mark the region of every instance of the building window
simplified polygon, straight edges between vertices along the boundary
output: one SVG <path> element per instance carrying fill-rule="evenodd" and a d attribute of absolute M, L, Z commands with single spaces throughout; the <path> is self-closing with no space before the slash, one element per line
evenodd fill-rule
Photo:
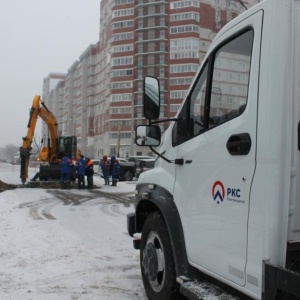
<path fill-rule="evenodd" d="M 138 57 L 138 66 L 143 66 L 143 57 Z"/>
<path fill-rule="evenodd" d="M 179 65 L 171 65 L 170 70 L 171 73 L 179 73 L 190 72 L 194 72 L 194 73 L 198 71 L 199 65 L 197 64 L 181 64 Z"/>
<path fill-rule="evenodd" d="M 154 55 L 150 54 L 152 55 L 148 55 L 148 65 L 153 65 L 155 63 L 155 59 Z"/>
<path fill-rule="evenodd" d="M 128 44 L 124 45 L 114 46 L 112 50 L 114 52 L 112 53 L 124 52 L 129 51 L 133 51 L 133 44 Z"/>
<path fill-rule="evenodd" d="M 178 109 L 179 111 L 180 105 L 172 105 L 171 103 L 170 108 L 170 112 L 175 113 L 177 113 Z"/>
<path fill-rule="evenodd" d="M 144 71 L 140 70 L 138 72 L 138 77 L 139 79 L 143 79 L 143 72 Z"/>
<path fill-rule="evenodd" d="M 118 57 L 120 58 L 116 58 L 112 59 L 112 64 L 113 66 L 126 65 L 133 64 L 133 57 Z"/>
<path fill-rule="evenodd" d="M 114 4 L 117 5 L 127 4 L 132 3 L 135 1 L 133 0 L 114 0 Z"/>
<path fill-rule="evenodd" d="M 200 7 L 200 1 L 195 0 L 189 1 L 191 0 L 188 0 L 184 1 L 178 1 L 170 3 L 170 7 L 171 9 L 175 9 L 189 7 Z"/>
<path fill-rule="evenodd" d="M 190 13 L 186 13 L 174 14 L 171 15 L 170 20 L 172 22 L 177 21 L 190 20 L 194 20 L 198 22 L 200 21 L 200 17 L 199 13 L 191 12 Z"/>
<path fill-rule="evenodd" d="M 165 76 L 165 72 L 164 68 L 160 68 L 160 77 L 164 77 Z"/>
<path fill-rule="evenodd" d="M 129 32 L 127 33 L 117 34 L 113 35 L 113 40 L 124 40 L 133 39 L 133 32 Z"/>
<path fill-rule="evenodd" d="M 121 22 L 117 22 L 112 24 L 112 28 L 115 29 L 119 29 L 124 28 L 133 27 L 134 24 L 133 21 L 125 21 Z"/>
<path fill-rule="evenodd" d="M 149 18 L 148 21 L 148 27 L 154 27 L 155 25 L 155 18 Z"/>
<path fill-rule="evenodd" d="M 179 77 L 175 78 L 171 78 L 170 81 L 170 85 L 190 85 L 192 83 L 193 79 L 193 77 L 184 77 L 180 78 Z"/>
<path fill-rule="evenodd" d="M 115 147 L 111 147 L 110 149 L 111 155 L 116 155 L 116 148 Z"/>
<path fill-rule="evenodd" d="M 111 97 L 111 101 L 114 102 L 129 101 L 131 100 L 131 94 L 112 94 Z"/>
<path fill-rule="evenodd" d="M 148 7 L 148 15 L 154 15 L 155 13 L 155 6 L 151 5 Z"/>
<path fill-rule="evenodd" d="M 199 59 L 199 52 L 187 51 L 183 51 L 185 52 L 174 52 L 170 53 L 170 58 L 172 59 L 195 58 Z"/>
<path fill-rule="evenodd" d="M 112 77 L 130 76 L 133 74 L 132 69 L 122 69 L 120 70 L 113 70 L 112 73 Z"/>
<path fill-rule="evenodd" d="M 199 40 L 195 38 L 184 38 L 180 39 L 172 39 L 170 42 L 170 50 L 171 52 L 186 51 L 195 51 L 199 52 L 200 48 L 199 44 Z"/>
<path fill-rule="evenodd" d="M 151 40 L 155 39 L 155 31 L 153 30 L 149 30 L 148 33 L 148 39 Z"/>
<path fill-rule="evenodd" d="M 149 67 L 148 70 L 148 75 L 151 76 L 155 76 L 154 71 L 154 67 Z"/>
<path fill-rule="evenodd" d="M 138 85 L 138 91 L 141 91 L 142 93 L 143 89 L 143 82 L 139 82 Z"/>
<path fill-rule="evenodd" d="M 113 11 L 112 16 L 112 18 L 119 17 L 127 16 L 135 14 L 134 13 L 134 12 L 133 8 L 129 8 L 131 9 L 127 9 L 117 10 Z"/>
<path fill-rule="evenodd" d="M 114 82 L 110 84 L 111 88 L 114 89 L 118 89 L 131 88 L 132 86 L 132 82 Z"/>
<path fill-rule="evenodd" d="M 154 42 L 150 42 L 148 45 L 148 51 L 150 52 L 154 52 L 155 50 L 155 43 Z"/>
<path fill-rule="evenodd" d="M 174 26 L 170 28 L 170 33 L 173 34 L 188 32 L 194 32 L 199 33 L 200 31 L 199 26 L 197 25 L 186 25 L 184 26 Z"/>
<path fill-rule="evenodd" d="M 187 90 L 178 90 L 176 91 L 172 91 L 170 95 L 171 99 L 184 99 L 187 93 Z"/>

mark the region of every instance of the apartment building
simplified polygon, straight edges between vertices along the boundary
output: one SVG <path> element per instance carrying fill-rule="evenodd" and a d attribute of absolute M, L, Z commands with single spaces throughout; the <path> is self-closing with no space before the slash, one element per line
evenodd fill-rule
<path fill-rule="evenodd" d="M 79 147 L 84 154 L 93 157 L 98 157 L 104 154 L 126 157 L 139 154 L 150 155 L 149 148 L 137 147 L 134 143 L 134 130 L 137 125 L 145 123 L 143 116 L 143 78 L 147 75 L 158 77 L 160 81 L 161 99 L 161 107 L 160 118 L 165 119 L 175 116 L 194 76 L 212 40 L 216 34 L 226 23 L 239 14 L 247 7 L 256 4 L 257 0 L 251 0 L 242 2 L 238 0 L 196 0 L 170 1 L 136 0 L 102 0 L 99 6 L 100 10 L 100 21 L 99 42 L 88 47 L 69 69 L 67 74 L 50 73 L 44 81 L 43 98 L 45 102 L 54 113 L 58 121 L 59 134 L 66 135 L 76 135 Z M 165 122 L 160 125 L 163 132 L 170 123 Z M 58 75 L 62 77 L 57 83 Z"/>

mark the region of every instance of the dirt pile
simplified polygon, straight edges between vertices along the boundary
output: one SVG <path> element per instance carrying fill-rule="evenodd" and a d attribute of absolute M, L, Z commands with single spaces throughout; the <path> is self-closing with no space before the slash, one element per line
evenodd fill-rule
<path fill-rule="evenodd" d="M 15 189 L 16 187 L 17 186 L 10 184 L 6 184 L 4 181 L 3 183 L 0 179 L 0 192 L 2 192 L 8 190 Z"/>

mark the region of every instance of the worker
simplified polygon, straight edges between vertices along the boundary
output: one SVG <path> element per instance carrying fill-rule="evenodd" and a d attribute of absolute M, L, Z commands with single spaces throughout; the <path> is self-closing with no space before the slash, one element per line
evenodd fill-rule
<path fill-rule="evenodd" d="M 93 187 L 93 174 L 94 176 L 93 164 L 92 160 L 88 157 L 86 157 L 86 170 L 85 174 L 87 177 L 87 187 L 88 189 L 92 189 Z"/>
<path fill-rule="evenodd" d="M 69 158 L 69 157 L 64 154 L 63 155 L 60 165 L 61 165 L 61 188 L 65 188 L 66 186 L 66 182 L 68 182 L 70 181 L 71 171 L 72 162 Z"/>
<path fill-rule="evenodd" d="M 84 191 L 85 187 L 85 179 L 86 163 L 83 155 L 80 155 L 79 161 L 78 159 L 76 166 L 76 170 L 78 183 L 78 188 L 79 190 L 83 189 Z"/>
<path fill-rule="evenodd" d="M 112 186 L 117 186 L 118 179 L 120 172 L 120 166 L 119 162 L 114 155 L 112 155 L 110 161 L 110 169 L 109 167 L 110 172 L 110 176 L 112 176 Z"/>
<path fill-rule="evenodd" d="M 102 172 L 105 184 L 105 185 L 109 185 L 109 162 L 107 156 L 108 155 L 104 155 L 102 160 L 100 164 L 100 165 Z"/>

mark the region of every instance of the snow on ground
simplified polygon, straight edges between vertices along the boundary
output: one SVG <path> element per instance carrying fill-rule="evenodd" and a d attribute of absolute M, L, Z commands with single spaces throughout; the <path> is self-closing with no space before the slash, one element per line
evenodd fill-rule
<path fill-rule="evenodd" d="M 117 187 L 104 186 L 101 178 L 94 176 L 94 182 L 99 188 L 91 191 L 67 190 L 54 189 L 50 190 L 37 188 L 19 188 L 0 193 L 0 259 L 1 263 L 0 276 L 0 300 L 43 300 L 62 299 L 79 300 L 84 299 L 119 300 L 127 299 L 134 300 L 146 299 L 142 283 L 139 266 L 139 252 L 132 247 L 132 238 L 127 235 L 126 213 L 133 211 L 133 203 L 129 201 L 119 201 L 109 197 L 103 197 L 98 191 L 103 191 L 122 194 L 126 193 L 133 194 L 136 182 L 119 182 Z M 19 173 L 19 166 L 0 163 L 0 181 L 11 184 L 20 184 Z M 37 170 L 31 169 L 31 178 Z"/>

